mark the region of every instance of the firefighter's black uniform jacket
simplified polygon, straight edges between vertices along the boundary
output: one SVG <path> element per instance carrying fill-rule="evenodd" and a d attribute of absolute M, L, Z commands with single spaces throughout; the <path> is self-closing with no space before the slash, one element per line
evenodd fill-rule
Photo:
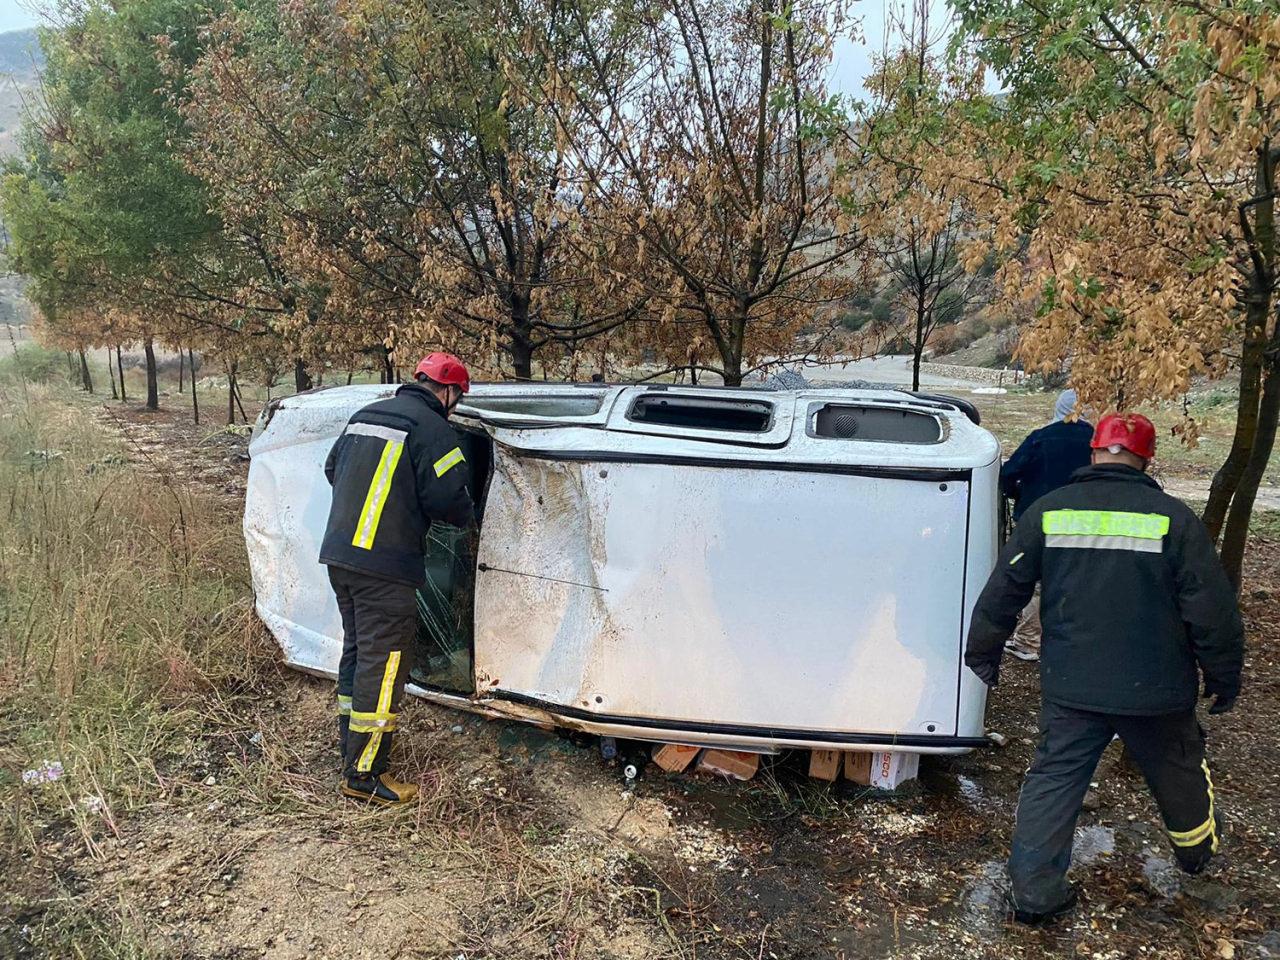
<path fill-rule="evenodd" d="M 1024 513 L 974 609 L 965 661 L 988 684 L 996 683 L 1000 655 L 1022 609 L 1040 580 L 1043 635 L 1041 673 L 1043 699 L 1038 746 L 1021 792 L 1009 864 L 1014 907 L 1033 916 L 1051 913 L 1071 900 L 1065 879 L 1081 804 L 1103 751 L 1118 734 L 1142 771 L 1160 810 L 1177 860 L 1187 871 L 1198 872 L 1219 849 L 1220 818 L 1195 707 L 1201 672 L 1206 693 L 1232 700 L 1239 692 L 1244 633 L 1235 597 L 1203 525 L 1183 503 L 1163 493 L 1156 482 L 1137 469 L 1108 463 L 1077 471 L 1071 483 L 1040 498 Z"/>
<path fill-rule="evenodd" d="M 467 486 L 468 474 L 455 431 L 448 425 L 442 404 L 425 388 L 415 383 L 401 386 L 393 397 L 362 408 L 351 419 L 329 454 L 324 470 L 333 488 L 333 500 L 319 559 L 325 564 L 419 587 L 424 582 L 424 535 L 433 520 L 464 527 L 472 518 L 473 508 Z"/>
<path fill-rule="evenodd" d="M 1021 518 L 974 610 L 964 660 L 983 679 L 994 679 L 1004 644 L 1040 580 L 1043 636 L 1041 675 L 1043 698 L 1065 706 L 1105 713 L 1140 715 L 1167 714 L 1194 708 L 1198 693 L 1197 666 L 1203 675 L 1205 693 L 1234 698 L 1239 692 L 1244 633 L 1234 593 L 1203 525 L 1184 503 L 1166 494 L 1145 473 L 1121 464 L 1084 467 L 1069 484 L 1037 500 Z"/>
<path fill-rule="evenodd" d="M 428 390 L 414 383 L 400 387 L 394 397 L 361 408 L 350 420 L 329 454 L 324 470 L 333 488 L 333 501 L 319 559 L 327 565 L 342 621 L 344 638 L 337 685 L 339 732 L 346 776 L 377 776 L 386 770 L 406 678 L 410 667 L 418 616 L 416 588 L 425 581 L 425 537 L 433 520 L 466 527 L 474 517 L 467 485 L 468 472 L 456 433 L 447 423 L 443 406 Z"/>

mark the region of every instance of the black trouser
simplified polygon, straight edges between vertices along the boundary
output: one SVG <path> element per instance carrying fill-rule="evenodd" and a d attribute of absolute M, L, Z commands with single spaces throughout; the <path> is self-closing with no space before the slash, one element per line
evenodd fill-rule
<path fill-rule="evenodd" d="M 387 769 L 392 737 L 405 680 L 411 666 L 412 644 L 417 624 L 417 601 L 414 587 L 331 566 L 329 576 L 341 615 L 344 633 L 337 688 L 339 728 L 346 776 L 376 776 Z"/>
<path fill-rule="evenodd" d="M 1065 877 L 1070 861 L 1074 832 L 1081 805 L 1101 754 L 1117 733 L 1144 776 L 1160 810 L 1179 865 L 1193 873 L 1203 868 L 1220 843 L 1215 817 L 1213 787 L 1205 757 L 1203 733 L 1193 711 L 1161 716 L 1133 716 L 1093 713 L 1046 702 L 1042 704 L 1039 745 L 1021 791 L 1009 865 L 1014 903 L 1019 909 L 1042 913 L 1058 907 L 1069 895 Z"/>

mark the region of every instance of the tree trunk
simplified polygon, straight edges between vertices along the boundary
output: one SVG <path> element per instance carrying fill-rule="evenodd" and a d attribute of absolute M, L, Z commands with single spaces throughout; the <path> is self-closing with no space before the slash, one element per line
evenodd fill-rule
<path fill-rule="evenodd" d="M 1266 329 L 1268 298 L 1251 289 L 1246 318 L 1240 370 L 1240 389 L 1233 442 L 1227 457 L 1214 475 L 1202 519 L 1215 543 L 1219 539 L 1228 510 L 1254 446 L 1258 421 L 1262 375 L 1266 345 Z"/>
<path fill-rule="evenodd" d="M 126 394 L 124 373 L 122 361 L 122 354 L 121 347 L 117 344 L 116 351 L 116 358 L 120 384 L 120 400 L 127 403 L 127 394 Z"/>
<path fill-rule="evenodd" d="M 231 361 L 228 365 L 228 405 L 227 424 L 232 426 L 235 422 L 236 380 L 236 372 L 237 364 Z"/>
<path fill-rule="evenodd" d="M 532 366 L 534 349 L 531 338 L 531 329 L 528 318 L 528 302 L 520 298 L 512 304 L 512 326 L 510 352 L 515 379 L 529 382 L 532 378 Z"/>
<path fill-rule="evenodd" d="M 1251 452 L 1240 478 L 1226 523 L 1220 555 L 1228 576 L 1239 591 L 1242 580 L 1242 566 L 1256 494 L 1273 451 L 1280 417 L 1280 330 L 1278 328 L 1264 384 L 1259 410 L 1257 430 Z"/>
<path fill-rule="evenodd" d="M 112 399 L 116 400 L 120 398 L 117 390 L 115 370 L 111 358 L 111 351 L 108 347 L 108 361 L 107 366 L 111 387 Z"/>
<path fill-rule="evenodd" d="M 69 351 L 64 351 L 68 369 L 68 379 L 73 380 L 76 376 L 77 372 L 75 366 L 72 352 L 68 350 Z"/>
<path fill-rule="evenodd" d="M 927 322 L 927 313 L 924 306 L 924 299 L 927 291 L 921 290 L 917 299 L 915 335 L 913 345 L 913 360 L 912 391 L 920 391 L 920 371 L 926 336 Z"/>
<path fill-rule="evenodd" d="M 144 340 L 144 352 L 146 361 L 147 389 L 146 410 L 155 411 L 159 409 L 158 392 L 158 382 L 156 362 L 153 340 L 149 337 Z"/>
<path fill-rule="evenodd" d="M 350 366 L 346 380 L 346 385 L 350 386 L 353 380 L 354 368 Z"/>
<path fill-rule="evenodd" d="M 94 393 L 92 381 L 86 355 L 84 349 L 79 349 L 79 359 L 80 373 L 83 389 L 90 394 Z"/>
<path fill-rule="evenodd" d="M 185 355 L 180 347 L 178 351 L 179 359 L 179 392 L 180 394 L 184 393 L 184 383 Z"/>
<path fill-rule="evenodd" d="M 294 365 L 295 381 L 295 387 L 297 394 L 312 389 L 314 385 L 311 377 L 304 360 L 297 358 Z"/>
<path fill-rule="evenodd" d="M 243 423 L 248 425 L 249 421 L 242 402 L 242 395 L 238 385 L 238 377 L 237 379 L 234 394 L 237 406 Z"/>
<path fill-rule="evenodd" d="M 532 379 L 533 348 L 527 339 L 517 333 L 512 340 L 510 351 L 514 375 L 518 381 L 528 381 Z"/>
<path fill-rule="evenodd" d="M 193 422 L 199 425 L 199 406 L 195 373 L 195 360 L 193 351 L 189 347 L 188 352 L 188 365 L 191 371 L 191 392 L 193 412 Z"/>

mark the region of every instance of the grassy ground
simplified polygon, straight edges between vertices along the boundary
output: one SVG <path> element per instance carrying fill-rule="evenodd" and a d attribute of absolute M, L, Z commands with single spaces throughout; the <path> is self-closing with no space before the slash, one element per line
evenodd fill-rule
<path fill-rule="evenodd" d="M 1230 450 L 1235 421 L 1236 392 L 1228 388 L 1215 388 L 1194 393 L 1186 409 L 1199 427 L 1199 442 L 1193 446 L 1183 442 L 1173 431 L 1184 421 L 1183 408 L 1181 404 L 1166 404 L 1142 409 L 1152 419 L 1158 430 L 1158 471 L 1183 480 L 1198 479 L 1207 484 Z M 1042 392 L 1015 390 L 1002 395 L 982 395 L 970 398 L 977 401 L 983 416 L 983 424 L 1000 438 L 1007 456 L 1029 431 L 1045 424 L 1051 416 L 1056 391 Z M 1280 457 L 1273 457 L 1264 481 L 1272 485 L 1280 485 Z"/>
<path fill-rule="evenodd" d="M 243 439 L 209 425 L 195 429 L 174 392 L 159 415 L 79 397 L 58 384 L 26 385 L 10 379 L 0 385 L 0 722 L 0 877 L 0 956 L 108 958 L 545 958 L 1117 957 L 1261 956 L 1254 945 L 1280 922 L 1280 748 L 1268 733 L 1280 720 L 1280 545 L 1263 525 L 1248 557 L 1249 686 L 1237 712 L 1209 722 L 1215 781 L 1233 826 L 1229 855 L 1212 878 L 1188 884 L 1170 876 L 1158 823 L 1140 781 L 1110 752 L 1099 772 L 1098 805 L 1082 817 L 1084 905 L 1068 922 L 1044 933 L 1006 926 L 995 903 L 1018 783 L 1032 748 L 1038 687 L 1034 670 L 1011 663 L 990 708 L 990 722 L 1011 738 L 1006 750 L 924 763 L 921 786 L 891 798 L 806 780 L 802 757 L 783 756 L 746 786 L 653 774 L 628 790 L 591 745 L 410 702 L 397 746 L 398 769 L 423 787 L 423 800 L 408 810 L 368 815 L 336 799 L 331 683 L 277 668 L 275 646 L 252 618 L 239 523 Z M 1010 394 L 983 400 L 984 412 L 1006 444 L 1045 419 L 1049 396 Z M 23 783 L 45 760 L 62 763 L 56 781 Z M 1193 465 L 1171 458 L 1176 476 Z"/>

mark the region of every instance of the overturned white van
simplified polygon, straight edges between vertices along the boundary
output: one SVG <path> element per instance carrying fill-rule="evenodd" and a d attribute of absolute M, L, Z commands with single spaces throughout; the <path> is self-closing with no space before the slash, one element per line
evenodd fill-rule
<path fill-rule="evenodd" d="M 884 390 L 767 391 L 666 386 L 478 384 L 455 414 L 480 516 L 473 531 L 435 526 L 430 537 L 412 693 L 461 708 L 609 736 L 771 751 L 781 747 L 956 753 L 984 742 L 985 688 L 961 661 L 968 616 L 996 558 L 999 445 L 964 401 Z M 321 466 L 350 414 L 395 388 L 353 385 L 291 397 L 270 405 L 254 431 L 244 525 L 259 613 L 294 667 L 334 676 L 341 646 L 341 621 L 318 553 L 331 499 Z"/>

